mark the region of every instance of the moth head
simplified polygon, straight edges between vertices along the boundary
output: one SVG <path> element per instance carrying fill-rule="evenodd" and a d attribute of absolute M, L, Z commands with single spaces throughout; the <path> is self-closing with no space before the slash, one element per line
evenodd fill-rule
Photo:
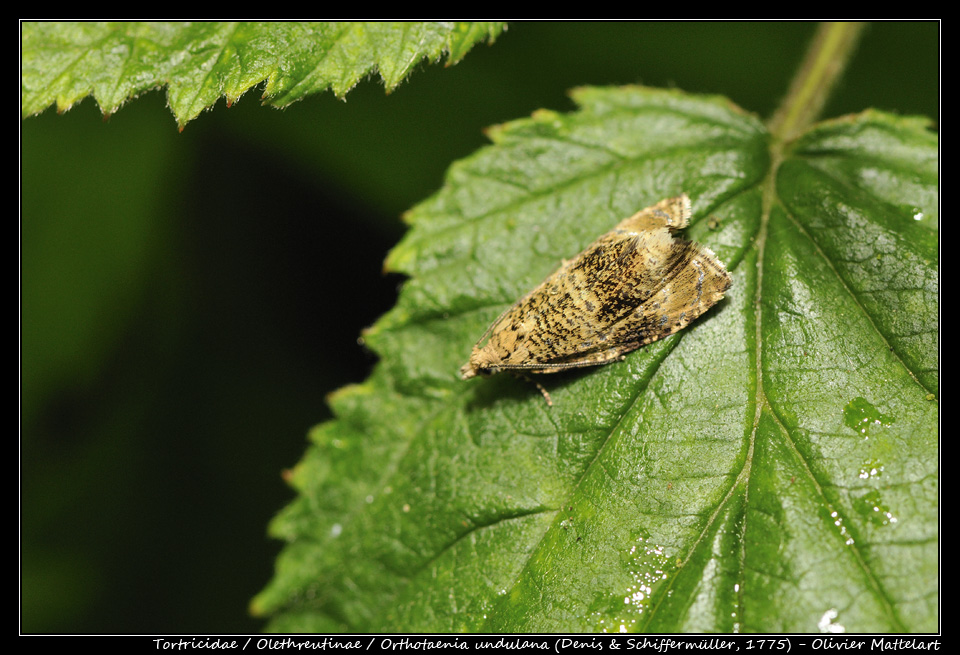
<path fill-rule="evenodd" d="M 460 368 L 460 376 L 462 380 L 467 380 L 476 376 L 487 377 L 499 372 L 499 369 L 494 367 L 484 367 L 476 365 L 472 360 Z"/>
<path fill-rule="evenodd" d="M 474 377 L 478 374 L 478 370 L 474 367 L 472 363 L 468 362 L 460 368 L 460 376 L 462 380 L 467 380 Z"/>
<path fill-rule="evenodd" d="M 468 362 L 460 368 L 460 376 L 462 380 L 467 380 L 478 375 L 486 377 L 499 372 L 499 368 L 496 365 L 497 362 L 493 360 L 486 350 L 475 347 Z"/>

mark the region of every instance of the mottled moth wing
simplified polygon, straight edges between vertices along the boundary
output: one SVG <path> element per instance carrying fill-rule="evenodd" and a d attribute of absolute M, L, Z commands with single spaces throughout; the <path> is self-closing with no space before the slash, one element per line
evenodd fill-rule
<path fill-rule="evenodd" d="M 671 231 L 687 226 L 691 204 L 686 194 L 662 201 L 626 219 L 566 263 L 499 317 L 475 346 L 468 363 L 461 368 L 462 379 L 503 370 L 521 370 L 536 373 L 548 373 L 570 368 L 610 362 L 641 346 L 680 330 L 722 298 L 731 281 L 725 267 L 708 248 L 672 237 Z"/>
<path fill-rule="evenodd" d="M 671 264 L 669 272 L 663 284 L 632 311 L 610 327 L 601 338 L 602 343 L 615 344 L 611 349 L 619 352 L 596 353 L 611 355 L 595 363 L 610 361 L 618 356 L 681 330 L 721 299 L 731 283 L 729 276 L 723 265 L 710 249 L 692 242 L 676 241 L 679 253 Z M 581 344 L 580 352 L 596 350 L 595 344 Z M 567 365 L 571 362 L 557 362 Z"/>

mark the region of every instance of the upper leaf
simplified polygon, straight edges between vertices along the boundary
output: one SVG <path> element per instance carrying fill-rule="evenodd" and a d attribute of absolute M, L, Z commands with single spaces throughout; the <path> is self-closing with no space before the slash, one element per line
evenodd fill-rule
<path fill-rule="evenodd" d="M 263 101 L 281 107 L 328 88 L 341 98 L 366 75 L 378 71 L 388 91 L 394 89 L 422 59 L 439 60 L 446 52 L 449 64 L 457 63 L 480 39 L 494 40 L 504 28 L 502 23 L 348 22 L 307 23 L 295 22 L 237 23 L 208 22 L 192 23 L 30 23 L 22 25 L 22 116 L 39 113 L 55 101 L 59 112 L 92 93 L 105 114 L 114 113 L 123 102 L 147 90 L 167 85 L 169 105 L 181 127 L 224 96 L 230 104 L 252 87 L 267 80 Z"/>
<path fill-rule="evenodd" d="M 301 494 L 274 522 L 273 533 L 288 540 L 274 579 L 253 604 L 279 630 L 424 631 L 931 631 L 937 627 L 937 183 L 936 138 L 919 122 L 874 112 L 818 125 L 791 146 L 776 170 L 764 125 L 722 99 L 638 88 L 590 89 L 575 93 L 581 110 L 567 116 L 544 111 L 490 131 L 495 144 L 452 166 L 443 189 L 408 214 L 413 228 L 388 258 L 388 267 L 410 275 L 396 306 L 366 336 L 382 360 L 367 383 L 344 390 L 331 399 L 337 419 L 313 430 L 311 447 L 290 478 Z M 475 340 L 505 308 L 626 215 L 682 191 L 692 198 L 694 215 L 685 235 L 714 249 L 735 279 L 725 299 L 686 330 L 628 355 L 623 362 L 540 378 L 555 402 L 549 408 L 531 384 L 504 375 L 462 382 L 456 374 Z"/>

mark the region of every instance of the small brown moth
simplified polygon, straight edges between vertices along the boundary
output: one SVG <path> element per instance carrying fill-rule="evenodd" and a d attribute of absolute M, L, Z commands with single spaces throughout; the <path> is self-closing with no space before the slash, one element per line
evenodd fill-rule
<path fill-rule="evenodd" d="M 708 247 L 673 237 L 671 233 L 688 225 L 692 207 L 686 194 L 664 200 L 626 219 L 571 259 L 494 321 L 474 347 L 468 362 L 459 370 L 462 379 L 504 371 L 539 373 L 553 373 L 567 369 L 609 363 L 640 347 L 680 330 L 720 300 L 732 282 L 724 265 Z M 549 395 L 540 387 L 549 404 Z"/>

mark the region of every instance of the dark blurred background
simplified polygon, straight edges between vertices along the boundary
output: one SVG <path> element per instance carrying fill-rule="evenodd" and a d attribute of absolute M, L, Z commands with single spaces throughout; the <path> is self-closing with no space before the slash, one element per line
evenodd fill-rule
<path fill-rule="evenodd" d="M 377 78 L 364 81 L 341 101 L 326 92 L 281 110 L 260 106 L 257 88 L 228 110 L 222 101 L 179 133 L 160 90 L 131 101 L 105 122 L 91 98 L 61 116 L 52 110 L 21 122 L 20 311 L 20 470 L 21 630 L 25 632 L 257 632 L 263 623 L 247 614 L 247 602 L 269 580 L 280 543 L 266 537 L 267 522 L 294 494 L 281 482 L 281 471 L 300 459 L 309 427 L 330 417 L 323 397 L 334 389 L 365 379 L 376 359 L 356 343 L 361 330 L 392 306 L 401 279 L 381 274 L 383 258 L 405 231 L 399 215 L 440 187 L 446 167 L 485 144 L 483 128 L 543 109 L 571 111 L 567 90 L 579 85 L 643 84 L 722 94 L 766 119 L 778 104 L 816 26 L 811 23 L 513 23 L 494 45 L 479 44 L 454 68 L 425 63 L 388 96 Z M 871 25 L 824 117 L 873 108 L 939 119 L 939 24 L 890 22 Z"/>

